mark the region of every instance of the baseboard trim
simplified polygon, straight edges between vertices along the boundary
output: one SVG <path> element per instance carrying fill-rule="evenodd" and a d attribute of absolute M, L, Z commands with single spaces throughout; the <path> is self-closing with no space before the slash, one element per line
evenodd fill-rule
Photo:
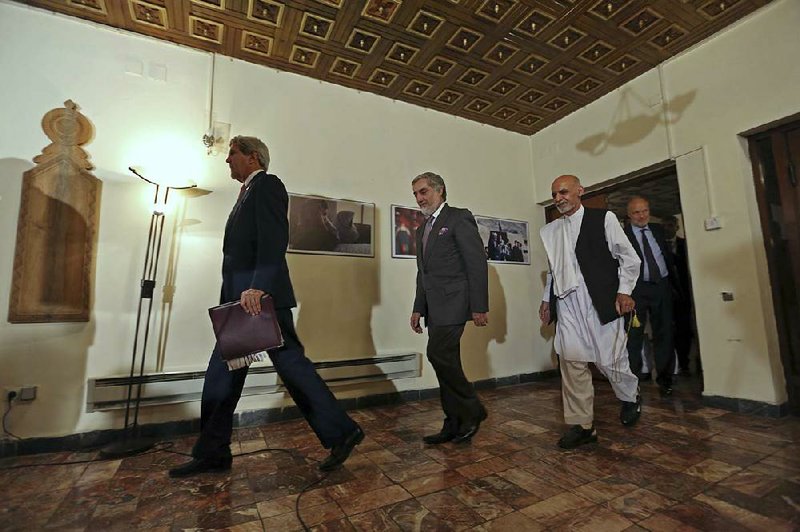
<path fill-rule="evenodd" d="M 18 440 L 0 440 L 0 458 L 5 457 L 50 452 L 75 451 L 90 451 L 111 443 L 122 437 L 123 433 L 122 429 L 107 429 L 69 435 L 61 437 L 29 438 Z M 341 399 L 340 402 L 346 410 L 351 410 L 411 402 L 439 397 L 439 388 L 429 388 L 416 390 L 368 395 L 356 398 Z M 263 425 L 275 422 L 301 418 L 301 413 L 295 405 L 290 405 L 283 407 L 245 411 L 234 414 L 234 427 L 238 428 Z M 190 419 L 143 425 L 139 427 L 141 436 L 158 440 L 182 436 L 200 431 L 200 419 Z M 476 389 L 483 390 L 548 380 L 559 376 L 558 369 L 481 380 L 474 383 Z"/>
<path fill-rule="evenodd" d="M 707 406 L 744 414 L 763 417 L 776 418 L 787 416 L 789 413 L 789 406 L 788 402 L 777 405 L 758 401 L 743 399 L 709 395 L 704 395 L 702 398 L 702 403 Z"/>

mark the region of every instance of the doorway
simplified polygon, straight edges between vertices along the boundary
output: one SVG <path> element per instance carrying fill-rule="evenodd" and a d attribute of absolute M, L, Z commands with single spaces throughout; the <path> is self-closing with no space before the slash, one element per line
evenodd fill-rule
<path fill-rule="evenodd" d="M 702 366 L 697 335 L 685 233 L 683 229 L 683 219 L 676 165 L 671 160 L 614 180 L 587 188 L 582 198 L 582 204 L 587 207 L 607 209 L 614 213 L 622 225 L 628 224 L 627 207 L 628 201 L 635 196 L 641 196 L 649 200 L 651 222 L 664 224 L 675 221 L 677 230 L 668 240 L 675 264 L 675 273 L 678 278 L 676 285 L 681 288 L 673 291 L 673 333 L 676 355 L 676 370 L 683 368 L 684 378 L 679 379 L 680 387 L 698 393 L 703 390 Z M 554 205 L 548 205 L 544 211 L 548 223 L 560 215 Z M 646 340 L 645 351 L 650 353 L 646 369 L 652 369 L 652 345 Z"/>
<path fill-rule="evenodd" d="M 795 121 L 748 137 L 756 194 L 767 257 L 779 345 L 789 401 L 789 409 L 792 415 L 800 415 L 800 187 L 798 183 L 800 171 L 800 121 Z"/>

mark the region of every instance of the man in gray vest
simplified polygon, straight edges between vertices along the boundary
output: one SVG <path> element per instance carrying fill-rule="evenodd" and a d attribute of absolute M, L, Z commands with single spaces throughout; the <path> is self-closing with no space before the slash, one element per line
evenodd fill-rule
<path fill-rule="evenodd" d="M 540 232 L 549 263 L 547 282 L 539 312 L 541 321 L 546 324 L 556 322 L 554 347 L 560 358 L 563 403 L 565 422 L 571 426 L 557 444 L 562 448 L 569 449 L 598 440 L 593 423 L 593 407 L 594 391 L 588 363 L 592 362 L 609 380 L 616 396 L 622 402 L 620 418 L 623 425 L 632 426 L 638 421 L 641 410 L 637 377 L 630 371 L 626 347 L 626 336 L 622 316 L 634 310 L 634 302 L 630 295 L 636 283 L 640 268 L 640 261 L 614 214 L 605 210 L 584 208 L 580 200 L 584 190 L 576 176 L 563 174 L 552 183 L 551 192 L 556 207 L 562 216 L 543 227 Z"/>

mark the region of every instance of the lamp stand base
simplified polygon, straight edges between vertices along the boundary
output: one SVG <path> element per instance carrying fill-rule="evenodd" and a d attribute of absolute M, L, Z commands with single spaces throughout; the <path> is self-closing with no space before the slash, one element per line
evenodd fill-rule
<path fill-rule="evenodd" d="M 112 443 L 101 449 L 99 453 L 100 457 L 109 459 L 126 457 L 140 454 L 150 449 L 156 444 L 154 440 L 147 438 L 136 437 L 134 438 L 126 438 L 121 441 Z"/>

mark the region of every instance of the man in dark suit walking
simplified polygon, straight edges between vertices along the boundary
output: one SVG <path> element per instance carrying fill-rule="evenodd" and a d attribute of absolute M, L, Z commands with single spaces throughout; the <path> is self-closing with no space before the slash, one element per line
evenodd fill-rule
<path fill-rule="evenodd" d="M 649 201 L 641 197 L 634 197 L 628 201 L 627 210 L 631 224 L 625 228 L 625 232 L 642 262 L 640 275 L 632 294 L 641 326 L 630 328 L 627 346 L 631 370 L 641 379 L 644 328 L 649 318 L 651 323 L 657 381 L 662 395 L 672 395 L 672 379 L 675 364 L 674 345 L 672 329 L 672 294 L 671 281 L 675 278 L 671 251 L 666 241 L 663 228 L 660 224 L 650 223 Z"/>
<path fill-rule="evenodd" d="M 427 444 L 439 444 L 451 441 L 458 443 L 470 441 L 487 415 L 471 384 L 464 375 L 460 355 L 460 341 L 466 322 L 472 320 L 477 327 L 485 326 L 488 322 L 488 272 L 485 249 L 477 229 L 477 224 L 469 210 L 451 207 L 445 203 L 447 194 L 443 179 L 437 174 L 426 172 L 413 179 L 412 188 L 417 203 L 426 217 L 426 223 L 422 231 L 417 231 L 417 266 L 416 295 L 410 322 L 412 330 L 420 335 L 423 331 L 420 321 L 423 316 L 429 332 L 427 356 L 435 371 L 439 382 L 441 403 L 446 418 L 440 432 L 423 438 Z"/>
<path fill-rule="evenodd" d="M 269 356 L 285 387 L 324 447 L 331 450 L 330 455 L 318 467 L 325 472 L 340 466 L 364 437 L 362 430 L 343 410 L 304 353 L 304 349 L 296 334 L 291 310 L 296 304 L 285 256 L 288 243 L 288 193 L 278 176 L 266 173 L 269 163 L 269 150 L 263 142 L 254 137 L 237 136 L 231 140 L 227 161 L 233 179 L 242 183 L 240 194 L 226 224 L 223 243 L 223 253 L 221 303 L 240 301 L 243 308 L 252 315 L 259 314 L 261 297 L 266 293 L 272 296 L 284 342 L 283 346 L 269 352 Z M 230 446 L 234 412 L 242 391 L 248 367 L 230 371 L 215 347 L 210 359 L 204 382 L 201 407 L 201 433 L 192 450 L 193 460 L 169 471 L 171 477 L 184 477 L 208 471 L 222 471 L 230 469 L 232 461 Z"/>

